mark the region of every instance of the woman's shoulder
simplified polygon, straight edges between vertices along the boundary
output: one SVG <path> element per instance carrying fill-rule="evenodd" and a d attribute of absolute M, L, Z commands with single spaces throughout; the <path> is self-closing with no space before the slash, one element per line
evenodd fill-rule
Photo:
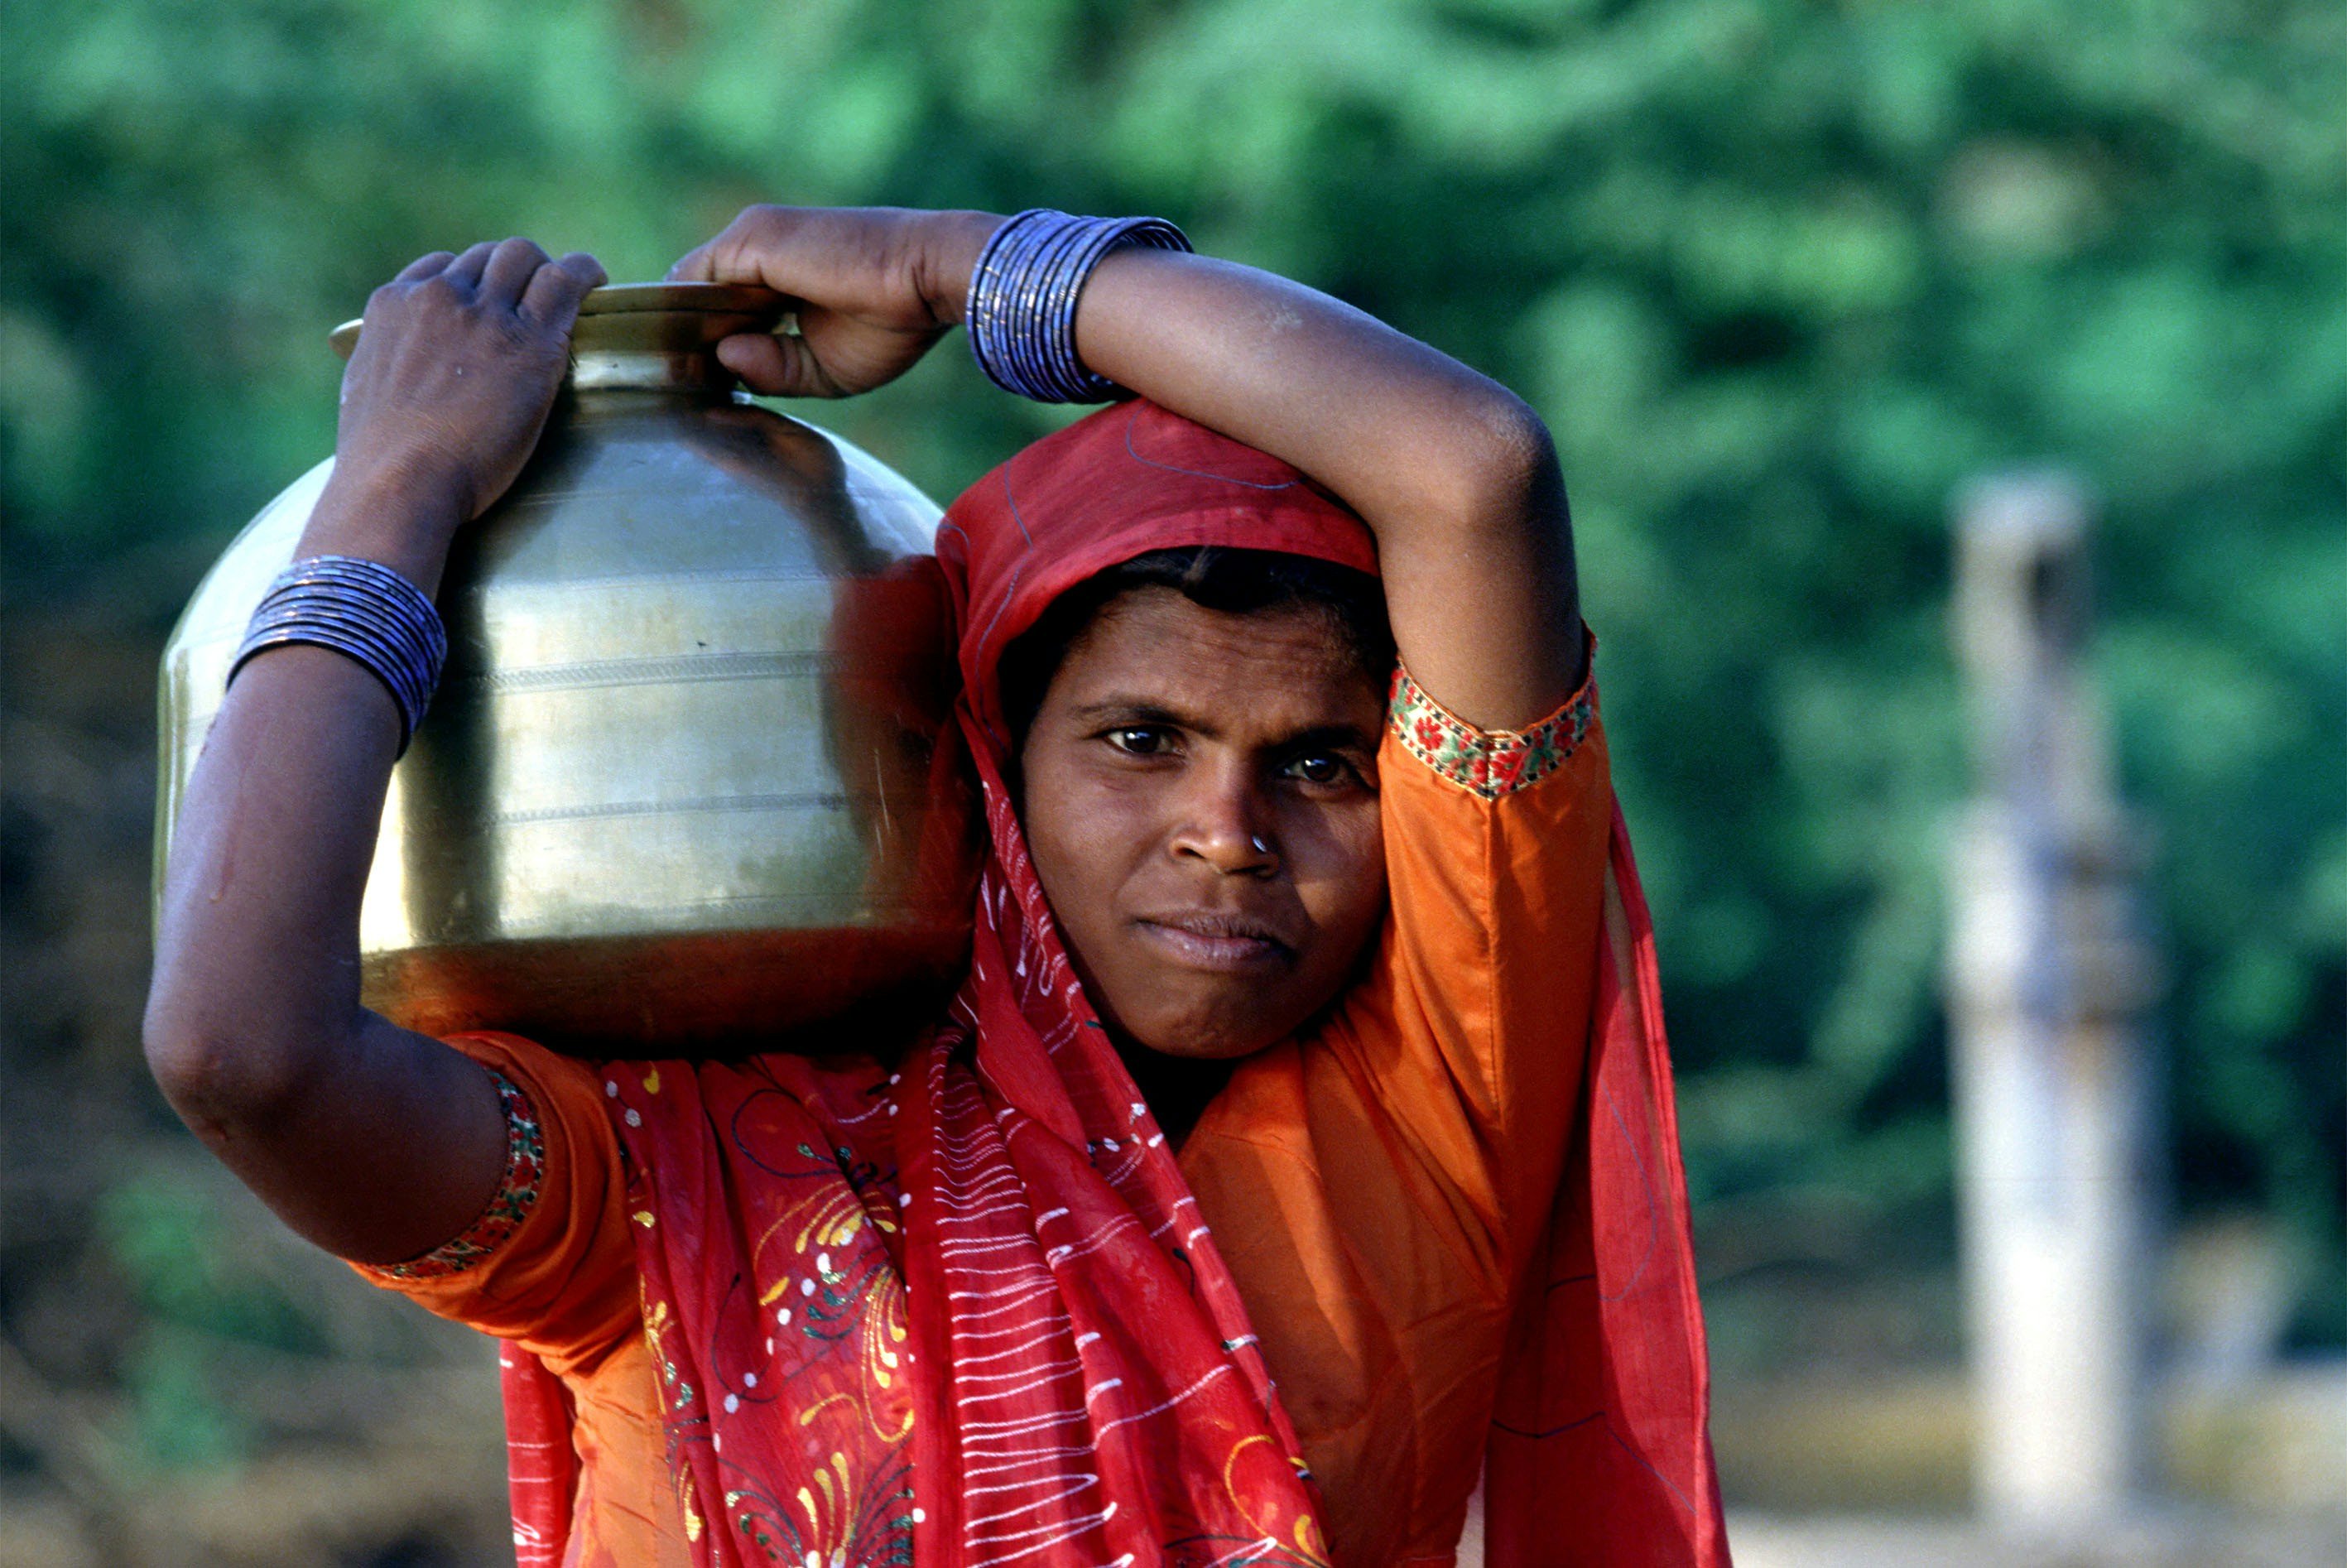
<path fill-rule="evenodd" d="M 1389 906 L 1386 924 L 1353 986 L 1301 1044 L 1322 1066 L 1305 1075 L 1314 1095 L 1357 1101 L 1361 1116 L 1408 1129 L 1428 1164 L 1480 1191 L 1494 1188 L 1488 1163 L 1496 1150 L 1522 1158 L 1528 1139 L 1544 1139 L 1572 1091 L 1595 995 L 1606 869 L 1614 810 L 1594 682 L 1585 683 L 1544 718 L 1518 731 L 1484 730 L 1460 720 L 1405 671 L 1397 671 L 1378 771 Z"/>

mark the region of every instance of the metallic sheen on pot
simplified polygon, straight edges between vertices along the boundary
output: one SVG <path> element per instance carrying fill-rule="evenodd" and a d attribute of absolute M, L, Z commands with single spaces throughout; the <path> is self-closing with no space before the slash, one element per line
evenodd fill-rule
<path fill-rule="evenodd" d="M 764 290 L 686 283 L 601 288 L 588 296 L 575 334 L 572 375 L 536 456 L 510 493 L 460 537 L 439 595 L 452 651 L 434 707 L 395 771 L 360 922 L 366 1005 L 427 1033 L 503 1028 L 592 1055 L 863 1047 L 926 1016 L 964 961 L 973 862 L 965 787 L 952 761 L 947 604 L 930 550 L 939 510 L 912 485 L 848 443 L 749 401 L 713 357 L 723 335 L 772 327 L 788 302 Z M 332 463 L 305 474 L 245 528 L 199 587 L 167 645 L 161 667 L 157 886 L 178 811 L 248 617 L 294 548 Z M 360 323 L 334 334 L 346 354 Z"/>

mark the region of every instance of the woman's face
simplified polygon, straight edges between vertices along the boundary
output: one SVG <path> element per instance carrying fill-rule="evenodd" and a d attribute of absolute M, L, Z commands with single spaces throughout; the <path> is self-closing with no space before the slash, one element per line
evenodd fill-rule
<path fill-rule="evenodd" d="M 1375 771 L 1384 693 L 1328 613 L 1303 605 L 1235 615 L 1204 609 L 1171 589 L 1146 588 L 1112 600 L 1071 647 L 1040 702 L 1021 750 L 1021 819 L 1043 888 L 1092 1001 L 1120 1037 L 1171 1056 L 1227 1060 L 1257 1050 L 1287 1036 L 1341 989 L 1382 914 L 1386 889 Z"/>

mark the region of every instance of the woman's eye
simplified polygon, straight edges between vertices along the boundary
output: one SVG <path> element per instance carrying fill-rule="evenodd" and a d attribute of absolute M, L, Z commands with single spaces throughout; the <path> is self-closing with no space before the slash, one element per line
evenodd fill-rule
<path fill-rule="evenodd" d="M 1162 754 L 1171 750 L 1171 738 L 1163 729 L 1156 726 L 1128 726 L 1107 732 L 1105 738 L 1116 749 L 1133 755 L 1151 756 Z"/>
<path fill-rule="evenodd" d="M 1350 771 L 1348 765 L 1341 758 L 1327 754 L 1313 754 L 1296 758 L 1288 764 L 1286 771 L 1289 776 L 1309 784 L 1323 785 L 1337 784 L 1343 781 Z"/>

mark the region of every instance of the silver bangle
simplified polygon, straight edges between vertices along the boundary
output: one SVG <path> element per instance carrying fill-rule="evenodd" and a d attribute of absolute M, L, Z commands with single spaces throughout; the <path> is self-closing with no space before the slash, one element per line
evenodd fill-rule
<path fill-rule="evenodd" d="M 296 561 L 276 579 L 256 610 L 229 674 L 231 683 L 248 660 L 268 649 L 296 644 L 324 647 L 345 655 L 374 674 L 392 693 L 404 722 L 399 749 L 403 754 L 423 718 L 445 665 L 447 646 L 445 627 L 430 598 L 402 574 L 374 560 L 326 554 Z"/>

